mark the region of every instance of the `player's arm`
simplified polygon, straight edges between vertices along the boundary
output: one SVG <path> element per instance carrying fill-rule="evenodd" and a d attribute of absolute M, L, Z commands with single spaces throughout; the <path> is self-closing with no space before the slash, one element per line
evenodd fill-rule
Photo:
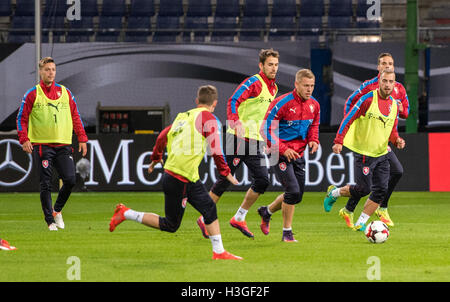
<path fill-rule="evenodd" d="M 19 141 L 22 146 L 23 150 L 28 153 L 32 153 L 33 147 L 28 137 L 28 128 L 29 116 L 31 113 L 36 97 L 36 89 L 30 89 L 24 96 L 20 105 L 16 119 L 16 123 Z"/>
<path fill-rule="evenodd" d="M 398 129 L 398 118 L 396 118 L 396 119 L 389 138 L 389 141 L 393 144 L 399 149 L 403 149 L 405 146 L 405 140 L 399 136 Z"/>
<path fill-rule="evenodd" d="M 344 116 L 346 115 L 359 100 L 361 97 L 373 90 L 372 83 L 373 80 L 368 80 L 370 81 L 366 81 L 360 85 L 360 87 L 349 96 L 346 101 L 344 105 Z"/>
<path fill-rule="evenodd" d="M 320 143 L 319 140 L 319 135 L 320 113 L 320 106 L 318 102 L 314 102 L 314 106 L 315 108 L 314 113 L 314 117 L 313 121 L 308 130 L 307 139 L 308 147 L 309 145 L 310 154 L 314 154 L 317 150 Z"/>
<path fill-rule="evenodd" d="M 278 100 L 276 102 L 272 102 L 267 111 L 263 122 L 261 126 L 260 132 L 266 143 L 270 151 L 284 155 L 287 151 L 290 152 L 288 146 L 284 142 L 280 140 L 279 135 L 279 123 L 283 118 L 283 108 L 280 108 L 277 106 Z M 292 156 L 288 156 L 289 158 Z"/>
<path fill-rule="evenodd" d="M 399 103 L 398 102 L 399 112 L 399 117 L 403 119 L 404 119 L 408 118 L 410 110 L 409 104 L 409 100 L 407 95 L 406 90 L 403 85 L 400 85 L 401 96 L 402 96 Z"/>
<path fill-rule="evenodd" d="M 87 146 L 86 142 L 88 141 L 88 138 L 85 132 L 84 126 L 76 103 L 76 100 L 72 93 L 67 89 L 67 90 L 69 97 L 69 101 L 71 112 L 73 127 L 74 130 L 77 136 L 79 144 L 79 152 L 83 152 L 82 153 L 83 158 L 87 153 Z"/>
<path fill-rule="evenodd" d="M 148 168 L 148 172 L 150 175 L 153 171 L 155 166 L 159 163 L 163 164 L 163 160 L 162 157 L 167 144 L 167 135 L 170 130 L 172 125 L 167 126 L 169 127 L 164 128 L 158 136 L 151 156 L 151 162 Z"/>

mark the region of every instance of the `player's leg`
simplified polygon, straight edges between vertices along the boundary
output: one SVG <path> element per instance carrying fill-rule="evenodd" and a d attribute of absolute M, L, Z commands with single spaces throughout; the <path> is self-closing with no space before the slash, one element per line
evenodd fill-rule
<path fill-rule="evenodd" d="M 38 145 L 33 148 L 33 153 L 34 161 L 37 165 L 39 173 L 40 183 L 40 198 L 42 209 L 44 214 L 44 218 L 49 228 L 48 229 L 53 231 L 57 229 L 53 215 L 53 211 L 51 193 L 51 185 L 53 170 L 53 159 L 56 153 L 54 148 L 48 146 L 42 145 Z"/>
<path fill-rule="evenodd" d="M 258 213 L 261 217 L 261 222 L 260 227 L 262 232 L 266 235 L 268 235 L 270 231 L 270 224 L 271 216 L 276 212 L 280 210 L 281 210 L 283 201 L 284 199 L 284 193 L 283 193 L 276 197 L 276 198 L 272 203 L 267 206 L 263 206 L 259 207 L 257 211 Z"/>
<path fill-rule="evenodd" d="M 72 155 L 72 147 L 67 146 L 56 148 L 56 155 L 54 160 L 54 164 L 57 171 L 59 175 L 62 180 L 63 184 L 58 193 L 58 196 L 55 202 L 53 210 L 53 214 L 56 224 L 58 228 L 63 228 L 65 227 L 61 212 L 67 201 L 69 197 L 76 182 L 75 170 L 75 166 Z"/>

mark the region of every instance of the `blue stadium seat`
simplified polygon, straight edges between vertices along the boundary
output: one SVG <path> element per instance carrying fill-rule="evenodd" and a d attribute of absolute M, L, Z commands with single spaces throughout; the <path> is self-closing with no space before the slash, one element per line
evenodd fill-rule
<path fill-rule="evenodd" d="M 297 15 L 297 11 L 296 0 L 277 0 L 273 2 L 272 11 L 272 17 L 275 16 L 295 16 Z"/>
<path fill-rule="evenodd" d="M 380 26 L 380 20 L 376 19 L 377 20 L 368 20 L 367 17 L 367 13 L 369 8 L 373 5 L 372 3 L 368 4 L 366 0 L 358 0 L 357 4 L 356 13 L 356 27 L 361 28 L 379 28 Z"/>
<path fill-rule="evenodd" d="M 8 42 L 13 43 L 20 43 L 31 42 L 34 34 L 34 16 L 14 16 L 11 25 L 11 29 L 16 29 L 19 31 L 10 30 L 8 38 Z"/>
<path fill-rule="evenodd" d="M 356 16 L 359 17 L 366 17 L 367 15 L 367 11 L 370 6 L 372 6 L 372 4 L 367 4 L 367 0 L 358 0 L 357 3 L 356 12 Z"/>
<path fill-rule="evenodd" d="M 176 42 L 176 38 L 180 32 L 180 24 L 179 17 L 175 16 L 158 16 L 157 21 L 156 27 L 157 31 L 155 33 L 153 37 L 153 41 L 158 42 Z M 158 31 L 158 29 L 162 29 L 164 31 Z"/>
<path fill-rule="evenodd" d="M 318 16 L 308 16 L 304 17 L 300 16 L 298 22 L 298 26 L 299 32 L 296 34 L 299 36 L 317 36 L 322 34 L 323 30 L 322 17 Z"/>
<path fill-rule="evenodd" d="M 82 17 L 85 16 L 97 16 L 99 15 L 98 10 L 97 0 L 82 0 L 81 2 L 80 0 L 81 6 L 81 13 Z"/>
<path fill-rule="evenodd" d="M 102 16 L 125 16 L 126 14 L 126 9 L 125 0 L 103 0 L 102 11 Z"/>
<path fill-rule="evenodd" d="M 184 27 L 185 31 L 183 33 L 183 41 L 188 42 L 192 41 L 191 40 L 191 31 L 188 30 L 194 30 L 196 31 L 193 31 L 194 37 L 194 42 L 204 42 L 205 38 L 208 34 L 208 20 L 206 16 L 188 16 L 185 18 L 185 22 Z"/>
<path fill-rule="evenodd" d="M 265 17 L 261 16 L 253 16 L 249 17 L 243 17 L 242 22 L 240 36 L 239 40 L 242 41 L 262 41 L 265 30 Z"/>
<path fill-rule="evenodd" d="M 296 25 L 294 16 L 272 16 L 270 26 L 269 34 L 268 39 L 274 41 L 279 41 L 290 40 L 295 33 Z"/>
<path fill-rule="evenodd" d="M 328 19 L 328 28 L 333 29 L 337 29 L 352 28 L 353 26 L 352 21 L 350 16 L 329 16 Z"/>
<path fill-rule="evenodd" d="M 215 42 L 220 41 L 234 41 L 234 37 L 236 36 L 237 32 L 237 18 L 235 17 L 217 17 L 217 15 L 214 19 L 213 27 L 214 29 L 211 36 L 211 41 Z"/>
<path fill-rule="evenodd" d="M 131 5 L 130 16 L 135 16 L 150 17 L 155 15 L 154 1 L 152 0 L 131 0 Z"/>
<path fill-rule="evenodd" d="M 93 17 L 89 16 L 82 16 L 81 20 L 74 20 L 68 22 L 69 30 L 67 31 L 66 42 L 89 42 L 91 36 L 93 35 L 94 31 Z"/>
<path fill-rule="evenodd" d="M 11 0 L 4 0 L 0 2 L 0 16 L 10 16 L 12 11 L 11 6 Z"/>
<path fill-rule="evenodd" d="M 117 42 L 120 32 L 122 28 L 122 17 L 118 16 L 101 16 L 100 18 L 96 41 L 103 42 Z"/>
<path fill-rule="evenodd" d="M 68 7 L 69 7 L 66 3 L 66 1 L 52 0 L 46 0 L 43 16 L 66 16 Z"/>
<path fill-rule="evenodd" d="M 35 0 L 16 0 L 16 3 L 15 16 L 34 16 L 35 8 Z"/>
<path fill-rule="evenodd" d="M 127 30 L 125 33 L 125 42 L 146 42 L 148 37 L 151 33 L 151 22 L 150 17 L 146 16 L 130 16 L 128 19 L 128 25 Z"/>
<path fill-rule="evenodd" d="M 300 16 L 323 16 L 324 14 L 324 0 L 301 0 L 300 5 Z"/>
<path fill-rule="evenodd" d="M 42 42 L 45 42 L 44 43 L 49 41 L 49 34 L 51 30 L 53 37 L 53 42 L 59 42 L 60 38 L 60 37 L 65 35 L 65 17 L 63 16 L 43 16 L 41 20 L 42 36 Z"/>
<path fill-rule="evenodd" d="M 217 0 L 215 15 L 217 18 L 217 16 L 222 17 L 239 17 L 240 15 L 240 7 L 239 0 Z"/>
<path fill-rule="evenodd" d="M 206 17 L 212 15 L 211 0 L 189 0 L 188 9 L 187 8 L 187 13 L 186 15 L 190 17 L 193 16 L 202 16 Z"/>
<path fill-rule="evenodd" d="M 158 15 L 161 16 L 181 16 L 184 14 L 183 9 L 182 0 L 160 0 L 159 12 Z"/>
<path fill-rule="evenodd" d="M 261 17 L 264 16 L 264 17 L 268 16 L 268 5 L 267 0 L 245 0 L 245 3 L 243 9 L 243 16 L 257 16 Z"/>
<path fill-rule="evenodd" d="M 329 0 L 329 5 L 328 16 L 353 16 L 353 13 L 352 0 Z"/>

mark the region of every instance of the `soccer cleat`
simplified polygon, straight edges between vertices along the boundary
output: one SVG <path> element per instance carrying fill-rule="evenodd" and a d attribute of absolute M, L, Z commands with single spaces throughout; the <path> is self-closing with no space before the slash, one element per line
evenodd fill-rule
<path fill-rule="evenodd" d="M 270 230 L 270 225 L 271 215 L 268 213 L 267 208 L 268 207 L 262 206 L 264 207 L 259 207 L 257 211 L 258 211 L 258 213 L 261 217 L 261 222 L 260 226 L 261 230 L 264 234 L 264 235 L 268 235 Z"/>
<path fill-rule="evenodd" d="M 353 217 L 353 212 L 349 212 L 345 207 L 339 211 L 339 215 L 344 219 L 346 223 L 349 228 L 354 228 Z"/>
<path fill-rule="evenodd" d="M 394 226 L 394 222 L 391 219 L 387 210 L 388 209 L 384 209 L 378 208 L 375 212 L 379 219 L 389 227 L 393 227 Z"/>
<path fill-rule="evenodd" d="M 226 251 L 223 252 L 219 254 L 220 253 L 217 253 L 213 252 L 213 256 L 212 259 L 215 260 L 243 260 L 243 258 L 239 256 L 234 255 Z"/>
<path fill-rule="evenodd" d="M 230 220 L 230 225 L 235 228 L 236 228 L 241 231 L 244 235 L 250 238 L 254 238 L 254 234 L 249 230 L 247 226 L 246 221 L 236 221 L 234 215 Z"/>
<path fill-rule="evenodd" d="M 10 245 L 6 240 L 0 239 L 0 250 L 16 250 L 17 248 L 13 246 L 10 246 Z"/>
<path fill-rule="evenodd" d="M 48 225 L 48 229 L 51 231 L 58 231 L 58 229 L 56 223 L 50 223 L 52 224 Z"/>
<path fill-rule="evenodd" d="M 334 185 L 330 185 L 327 190 L 327 193 L 325 198 L 324 199 L 324 204 L 323 202 L 325 212 L 330 212 L 331 209 L 334 203 L 336 202 L 337 198 L 332 196 L 331 193 L 336 188 Z"/>
<path fill-rule="evenodd" d="M 361 223 L 363 224 L 359 224 L 355 226 L 354 226 L 353 230 L 356 231 L 360 231 L 364 232 L 365 231 L 367 226 L 365 225 L 367 224 Z"/>
<path fill-rule="evenodd" d="M 209 235 L 206 229 L 203 219 L 203 217 L 202 216 L 197 219 L 197 223 L 199 227 L 201 230 L 203 236 L 208 239 L 209 237 Z"/>
<path fill-rule="evenodd" d="M 117 226 L 125 220 L 124 213 L 126 211 L 130 209 L 123 204 L 117 204 L 113 215 L 110 222 L 109 227 L 110 232 L 113 232 Z"/>
<path fill-rule="evenodd" d="M 288 231 L 283 231 L 282 240 L 284 242 L 299 242 L 294 238 L 292 230 Z"/>
<path fill-rule="evenodd" d="M 61 212 L 53 212 L 53 216 L 57 227 L 61 229 L 64 229 L 65 225 L 63 220 Z"/>

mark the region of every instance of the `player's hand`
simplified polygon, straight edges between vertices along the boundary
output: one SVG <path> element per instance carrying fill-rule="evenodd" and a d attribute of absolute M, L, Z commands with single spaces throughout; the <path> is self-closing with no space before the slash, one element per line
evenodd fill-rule
<path fill-rule="evenodd" d="M 403 149 L 405 146 L 406 145 L 405 140 L 400 137 L 398 137 L 395 143 L 395 146 L 399 149 Z"/>
<path fill-rule="evenodd" d="M 342 146 L 343 148 L 342 144 L 334 144 L 332 148 L 333 152 L 333 153 L 338 154 L 340 154 L 342 150 Z"/>
<path fill-rule="evenodd" d="M 87 152 L 87 144 L 84 142 L 80 142 L 79 144 L 79 148 L 78 152 L 82 152 L 82 155 L 83 157 L 86 156 Z"/>
<path fill-rule="evenodd" d="M 31 154 L 33 150 L 33 146 L 30 141 L 26 141 L 26 142 L 22 144 L 22 149 L 27 153 Z"/>
<path fill-rule="evenodd" d="M 317 142 L 312 141 L 308 143 L 309 148 L 310 150 L 310 154 L 314 154 L 318 149 L 318 145 L 319 146 Z"/>
<path fill-rule="evenodd" d="M 231 173 L 229 173 L 226 177 L 227 180 L 234 185 L 238 185 L 239 183 Z"/>
<path fill-rule="evenodd" d="M 398 105 L 399 112 L 403 112 L 403 106 L 401 102 L 402 101 L 397 101 L 397 105 Z"/>
<path fill-rule="evenodd" d="M 149 166 L 148 169 L 148 174 L 151 174 L 153 171 L 155 166 L 159 163 L 161 163 L 162 166 L 164 163 L 165 162 L 161 159 L 160 161 L 152 161 Z"/>
<path fill-rule="evenodd" d="M 283 155 L 288 161 L 289 163 L 291 160 L 295 160 L 301 156 L 295 151 L 289 148 L 283 153 Z"/>

